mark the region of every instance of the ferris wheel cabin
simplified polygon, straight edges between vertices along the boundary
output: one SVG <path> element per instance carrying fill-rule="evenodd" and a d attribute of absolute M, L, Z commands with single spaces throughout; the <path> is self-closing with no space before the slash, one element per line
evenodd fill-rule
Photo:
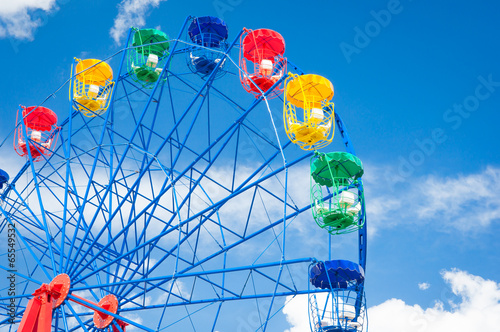
<path fill-rule="evenodd" d="M 9 180 L 9 176 L 7 172 L 2 169 L 0 169 L 0 189 L 3 189 L 3 186 L 7 184 Z"/>
<path fill-rule="evenodd" d="M 283 37 L 277 32 L 269 29 L 247 30 L 245 28 L 245 32 L 241 38 L 240 65 L 242 71 L 240 74 L 240 80 L 246 91 L 251 93 L 258 97 L 263 93 L 268 91 L 273 85 L 281 79 L 286 71 L 287 60 L 284 56 L 285 48 L 285 42 Z M 275 97 L 283 92 L 283 84 L 278 84 L 273 91 L 268 94 L 268 98 Z M 253 65 L 247 67 L 247 61 L 251 62 Z"/>
<path fill-rule="evenodd" d="M 364 203 L 364 194 L 359 188 L 359 182 L 363 172 L 363 167 L 361 161 L 355 156 L 346 152 L 340 152 L 322 153 L 316 152 L 311 160 L 311 200 L 313 216 L 319 227 L 326 229 L 331 235 L 349 233 L 358 230 L 364 223 L 361 217 L 362 207 Z"/>
<path fill-rule="evenodd" d="M 78 110 L 84 115 L 88 117 L 94 117 L 103 114 L 109 106 L 110 102 L 111 92 L 114 84 L 113 79 L 113 72 L 110 66 L 106 63 L 97 59 L 84 59 L 86 60 L 75 59 L 77 63 L 76 66 L 76 75 L 73 84 L 73 94 L 74 108 Z"/>
<path fill-rule="evenodd" d="M 210 16 L 194 17 L 188 28 L 188 34 L 189 38 L 193 44 L 188 54 L 188 66 L 192 72 L 197 74 L 203 77 L 209 75 L 219 64 L 227 48 L 228 28 L 225 22 L 219 18 Z M 220 69 L 215 75 L 216 79 L 226 73 Z M 222 68 L 223 62 L 220 66 Z"/>
<path fill-rule="evenodd" d="M 30 156 L 35 161 L 41 160 L 43 156 L 49 157 L 52 153 L 51 147 L 56 144 L 60 128 L 56 126 L 57 120 L 57 116 L 53 111 L 48 108 L 40 106 L 35 106 L 27 107 L 21 106 L 23 120 L 16 130 L 14 137 L 14 147 L 19 156 Z M 16 123 L 18 123 L 19 117 L 19 109 L 18 111 Z"/>
<path fill-rule="evenodd" d="M 364 294 L 362 285 L 364 281 L 364 270 L 359 264 L 346 260 L 333 260 L 331 261 L 319 262 L 312 266 L 309 272 L 310 284 L 316 288 L 325 289 L 329 290 L 328 296 L 324 298 L 320 298 L 317 293 L 310 293 L 308 306 L 312 331 L 317 332 L 359 332 L 363 331 L 363 327 L 366 316 L 365 307 Z"/>
<path fill-rule="evenodd" d="M 132 79 L 145 87 L 152 87 L 154 83 L 158 80 L 162 71 L 165 66 L 169 51 L 170 45 L 168 41 L 169 39 L 168 35 L 161 31 L 156 29 L 134 29 L 134 34 L 129 47 L 130 48 L 128 57 L 129 65 L 129 74 Z"/>
<path fill-rule="evenodd" d="M 321 76 L 312 74 L 297 76 L 299 75 L 290 74 L 285 83 L 284 122 L 286 132 L 290 140 L 305 150 L 311 150 L 321 148 L 331 143 L 334 133 L 334 104 L 330 101 L 334 94 L 333 85 L 329 80 Z"/>

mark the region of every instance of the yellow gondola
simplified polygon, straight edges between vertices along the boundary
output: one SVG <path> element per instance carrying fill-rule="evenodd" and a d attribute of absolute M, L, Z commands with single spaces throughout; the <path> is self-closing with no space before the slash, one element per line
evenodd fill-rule
<path fill-rule="evenodd" d="M 284 124 L 286 132 L 290 140 L 305 150 L 311 150 L 321 148 L 327 145 L 332 141 L 334 133 L 334 104 L 330 101 L 334 94 L 333 85 L 329 80 L 321 76 L 310 74 L 301 76 L 290 73 L 285 83 L 284 120 Z M 297 108 L 302 109 L 302 112 L 297 112 Z"/>
<path fill-rule="evenodd" d="M 76 62 L 75 73 L 76 74 L 73 85 L 73 93 L 74 107 L 88 117 L 93 117 L 101 114 L 105 112 L 109 106 L 112 89 L 114 84 L 113 79 L 113 72 L 110 66 L 106 63 L 97 59 L 84 59 L 86 60 L 75 59 Z"/>

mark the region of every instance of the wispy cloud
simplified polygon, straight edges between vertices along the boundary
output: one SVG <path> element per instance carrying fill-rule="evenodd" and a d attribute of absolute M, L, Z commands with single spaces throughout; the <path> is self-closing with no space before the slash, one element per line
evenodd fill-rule
<path fill-rule="evenodd" d="M 426 290 L 430 288 L 430 284 L 425 282 L 421 282 L 423 283 L 419 283 L 418 286 L 420 290 Z"/>
<path fill-rule="evenodd" d="M 25 40 L 33 40 L 34 36 L 34 31 L 43 24 L 50 12 L 57 10 L 56 0 L 18 0 L 14 1 L 0 1 L 0 38 L 13 38 Z"/>
<path fill-rule="evenodd" d="M 438 178 L 432 175 L 416 185 L 416 191 L 423 194 L 421 196 L 422 200 L 415 206 L 418 211 L 418 217 L 422 219 L 438 218 L 443 219 L 448 223 L 452 222 L 461 230 L 468 231 L 479 226 L 488 226 L 494 221 L 500 220 L 500 169 L 489 167 L 484 171 L 478 174 L 466 175 L 462 175 L 451 178 Z"/>
<path fill-rule="evenodd" d="M 379 167 L 368 165 L 364 178 L 365 184 L 369 233 L 373 235 L 382 229 L 393 227 L 399 224 L 424 224 L 439 220 L 436 227 L 452 229 L 464 232 L 485 230 L 491 223 L 500 221 L 500 168 L 490 166 L 478 173 L 465 175 L 460 174 L 444 177 L 431 175 L 413 178 L 404 183 L 391 183 L 388 177 L 384 176 L 384 172 L 390 172 L 390 167 Z"/>
<path fill-rule="evenodd" d="M 131 27 L 142 27 L 146 25 L 146 21 L 145 20 L 150 11 L 151 7 L 158 7 L 160 3 L 167 0 L 123 0 L 118 6 L 118 14 L 114 21 L 114 25 L 109 32 L 111 36 L 118 45 L 121 42 L 127 31 Z"/>

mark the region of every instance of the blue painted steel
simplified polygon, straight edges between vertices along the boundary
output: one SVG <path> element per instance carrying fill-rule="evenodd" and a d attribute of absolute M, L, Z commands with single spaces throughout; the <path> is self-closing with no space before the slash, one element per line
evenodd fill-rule
<path fill-rule="evenodd" d="M 360 222 L 364 222 L 364 226 L 358 230 L 358 236 L 359 258 L 359 263 L 363 269 L 366 269 L 367 242 L 367 231 L 366 212 L 365 199 L 362 202 L 362 207 L 361 211 Z M 348 135 L 343 122 L 338 113 L 335 113 L 335 119 L 337 127 L 337 131 L 339 131 L 344 143 L 347 152 L 355 155 L 354 149 Z M 360 191 L 363 191 L 364 189 L 362 180 L 360 178 L 358 187 Z"/>
<path fill-rule="evenodd" d="M 133 323 L 138 330 L 154 331 L 202 330 L 227 330 L 233 306 L 251 305 L 262 313 L 262 322 L 252 330 L 274 330 L 273 320 L 281 311 L 282 297 L 326 291 L 321 288 L 309 291 L 302 272 L 299 276 L 293 271 L 305 271 L 315 259 L 294 251 L 288 242 L 297 234 L 296 220 L 310 209 L 310 205 L 300 204 L 288 181 L 290 168 L 299 169 L 313 154 L 299 150 L 287 140 L 279 141 L 267 116 L 266 97 L 270 90 L 257 99 L 232 87 L 230 74 L 226 82 L 214 81 L 220 70 L 241 70 L 229 52 L 237 46 L 241 31 L 220 55 L 222 60 L 201 80 L 173 59 L 193 51 L 187 29 L 193 18 L 187 18 L 175 41 L 160 80 L 150 89 L 145 89 L 130 79 L 122 61 L 128 50 L 116 55 L 122 58 L 110 107 L 105 114 L 89 119 L 72 109 L 61 123 L 61 144 L 55 146 L 53 155 L 37 163 L 27 162 L 2 194 L 0 229 L 15 224 L 20 248 L 26 257 L 26 267 L 20 265 L 16 276 L 23 285 L 23 294 L 16 297 L 19 321 L 33 291 L 59 273 L 70 274 L 72 292 L 82 292 L 95 303 L 106 294 L 114 294 L 119 300 L 119 310 L 115 317 L 142 316 L 143 324 Z M 54 314 L 53 331 L 94 331 L 90 309 L 80 310 L 75 303 L 66 301 Z M 0 302 L 10 298 L 0 290 Z M 325 238 L 325 255 L 332 255 Z M 200 23 L 198 33 L 206 32 Z M 278 137 L 284 137 L 279 128 Z"/>
<path fill-rule="evenodd" d="M 353 285 L 360 285 L 364 280 L 364 271 L 361 266 L 353 262 L 345 260 L 333 260 L 331 261 L 319 262 L 312 267 L 309 274 L 310 280 L 313 286 L 324 289 L 341 288 L 346 288 Z"/>
<path fill-rule="evenodd" d="M 127 193 L 115 213 L 117 215 L 120 211 L 120 207 L 125 203 L 127 198 L 133 191 L 134 187 L 138 186 L 140 178 L 146 173 L 148 169 L 151 165 L 155 159 L 151 159 L 150 161 L 141 173 L 138 178 Z M 81 264 L 83 260 L 87 255 L 89 251 L 104 232 L 104 227 L 97 235 L 92 243 L 85 252 L 78 264 Z M 119 173 L 120 172 L 120 168 L 123 163 L 125 159 L 125 154 L 120 160 L 116 170 L 111 179 L 114 180 Z M 141 116 L 141 120 L 145 115 L 145 113 L 148 107 L 151 102 L 153 94 L 157 87 L 160 80 L 158 80 L 148 101 L 148 106 L 145 107 Z M 201 94 L 204 87 L 208 84 L 209 80 L 207 80 L 203 87 L 197 94 L 189 106 L 188 109 L 192 107 L 197 99 Z M 154 154 L 155 156 L 168 142 L 166 138 L 162 143 L 158 149 Z M 93 225 L 98 217 L 99 211 L 97 211 L 94 216 L 90 224 Z M 135 135 L 138 133 L 139 126 L 136 126 L 134 131 L 130 140 L 133 140 Z M 109 186 L 104 193 L 105 198 L 110 191 L 110 187 Z M 175 131 L 176 125 L 167 136 L 168 138 Z M 86 263 L 81 269 L 87 269 L 90 263 Z M 98 209 L 102 209 L 104 198 L 99 205 Z M 187 109 L 183 114 L 179 121 L 181 121 L 187 113 Z M 84 242 L 82 242 L 78 251 L 82 249 Z M 125 152 L 126 153 L 130 147 L 130 145 L 128 145 Z M 187 170 L 179 176 L 183 176 Z M 194 163 L 198 161 L 198 159 L 195 159 Z M 88 232 L 85 235 L 86 238 L 88 236 Z M 78 272 L 75 274 L 79 275 L 81 273 Z M 175 49 L 176 45 L 175 43 L 173 49 Z M 171 189 L 170 185 L 167 189 Z M 105 248 L 106 248 L 110 245 L 108 244 Z M 211 74 L 214 75 L 215 71 Z M 111 222 L 112 218 L 108 221 Z M 164 189 L 163 192 L 167 192 Z M 122 233 L 121 231 L 119 235 Z M 103 248 L 101 252 L 104 250 Z"/>
<path fill-rule="evenodd" d="M 16 184 L 18 180 L 26 171 L 29 167 L 29 161 L 27 161 L 23 166 L 12 180 L 11 182 L 11 186 L 7 187 L 2 194 L 1 199 L 2 197 L 2 200 L 6 197 L 12 187 Z"/>
<path fill-rule="evenodd" d="M 67 163 L 65 173 L 66 173 L 65 178 L 64 202 L 63 207 L 62 233 L 60 247 L 61 252 L 64 252 L 65 241 L 66 237 L 66 229 L 68 213 L 68 201 L 70 181 L 70 173 L 71 175 L 70 163 Z M 68 135 L 66 147 L 63 143 L 63 151 L 66 158 L 69 159 L 71 155 L 71 135 Z M 64 255 L 60 255 L 59 268 L 58 273 L 62 273 L 63 261 Z M 72 131 L 72 121 L 73 117 L 69 115 L 68 120 L 69 133 Z M 74 89 L 74 78 L 70 82 L 70 94 Z M 76 59 L 74 59 L 72 65 L 72 76 L 74 72 L 73 70 L 76 66 Z M 73 111 L 73 106 L 70 102 L 70 108 L 69 113 L 71 114 Z"/>

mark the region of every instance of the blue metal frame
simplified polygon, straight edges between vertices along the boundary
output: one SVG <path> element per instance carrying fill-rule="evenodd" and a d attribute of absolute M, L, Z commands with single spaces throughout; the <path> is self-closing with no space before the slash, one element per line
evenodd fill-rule
<path fill-rule="evenodd" d="M 72 280 L 71 292 L 86 291 L 90 301 L 98 302 L 105 294 L 114 294 L 119 300 L 120 308 L 116 317 L 145 331 L 178 330 L 187 326 L 195 330 L 216 330 L 227 321 L 227 303 L 255 303 L 259 314 L 264 300 L 271 304 L 263 310 L 261 325 L 255 329 L 273 330 L 272 318 L 281 310 L 280 297 L 310 293 L 305 278 L 309 266 L 316 258 L 291 256 L 286 243 L 298 216 L 309 213 L 310 205 L 297 206 L 288 185 L 288 169 L 307 162 L 313 153 L 302 151 L 288 141 L 283 131 L 278 129 L 275 137 L 268 137 L 263 130 L 264 125 L 274 129 L 271 123 L 254 123 L 255 113 L 266 109 L 268 91 L 256 99 L 253 95 L 230 90 L 216 79 L 220 66 L 203 79 L 176 64 L 173 60 L 176 56 L 183 58 L 189 49 L 182 39 L 189 16 L 172 44 L 166 67 L 152 89 L 146 89 L 129 78 L 125 58 L 129 49 L 123 49 L 110 107 L 107 112 L 89 119 L 69 106 L 69 116 L 61 124 L 61 142 L 50 157 L 34 164 L 30 158 L 2 193 L 0 229 L 15 223 L 18 240 L 18 252 L 25 254 L 27 266 L 15 272 L 19 285 L 16 319 L 20 321 L 28 300 L 34 290 L 60 273 L 67 273 Z M 54 312 L 54 331 L 94 330 L 91 310 L 78 311 L 75 304 L 66 302 Z M 240 39 L 241 31 L 224 52 L 225 69 L 242 70 L 229 54 Z M 366 226 L 360 233 L 360 262 L 364 266 L 366 259 Z M 337 114 L 337 126 L 349 151 L 351 145 L 341 121 Z M 121 314 L 140 313 L 149 319 L 140 324 Z M 0 288 L 0 307 L 10 298 Z M 7 323 L 8 317 L 0 315 L 0 326 Z M 0 269 L 8 270 L 0 259 Z M 76 327 L 69 323 L 76 318 Z"/>

